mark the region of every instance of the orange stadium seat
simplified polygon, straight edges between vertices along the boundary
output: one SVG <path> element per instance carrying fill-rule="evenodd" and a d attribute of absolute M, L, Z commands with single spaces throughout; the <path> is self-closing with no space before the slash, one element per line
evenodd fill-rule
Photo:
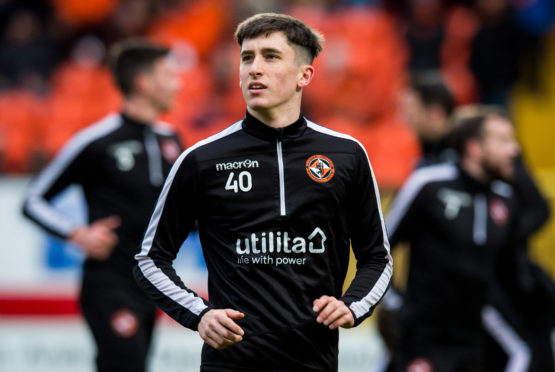
<path fill-rule="evenodd" d="M 43 105 L 40 98 L 31 93 L 23 91 L 5 91 L 0 96 L 0 152 L 2 153 L 0 161 L 0 171 L 7 173 L 22 173 L 30 171 L 32 154 L 39 151 L 44 137 L 43 129 L 39 123 L 41 122 Z"/>
<path fill-rule="evenodd" d="M 96 0 L 92 1 L 72 0 L 53 0 L 53 4 L 57 13 L 61 20 L 73 25 L 82 24 L 91 24 L 102 20 L 108 17 L 118 4 L 120 0 Z"/>
<path fill-rule="evenodd" d="M 329 117 L 322 124 L 331 129 L 351 135 L 360 141 L 367 151 L 380 188 L 394 190 L 399 188 L 412 171 L 420 154 L 418 141 L 414 133 L 409 127 L 392 117 L 375 122 L 370 125 L 352 120 L 347 119 L 343 116 Z"/>
<path fill-rule="evenodd" d="M 109 71 L 103 67 L 85 66 L 71 62 L 67 62 L 56 71 L 51 81 L 52 91 L 48 101 L 45 124 L 46 141 L 46 150 L 51 157 L 76 131 L 98 120 L 111 111 L 116 111 L 120 109 L 121 97 L 114 85 Z"/>
<path fill-rule="evenodd" d="M 185 40 L 192 44 L 201 57 L 206 57 L 209 53 L 213 51 L 213 48 L 219 40 L 222 32 L 228 24 L 229 16 L 226 11 L 225 1 L 221 0 L 199 0 L 192 2 L 186 2 L 179 8 L 174 10 L 169 14 L 163 14 L 152 22 L 152 24 L 147 34 L 149 38 L 168 45 Z"/>
<path fill-rule="evenodd" d="M 406 52 L 394 28 L 394 22 L 384 13 L 370 9 L 354 11 L 349 9 L 341 12 L 330 14 L 320 27 L 328 39 L 323 54 L 315 63 L 316 75 L 312 85 L 307 91 L 307 103 L 312 107 L 325 108 L 326 112 L 322 112 L 320 116 L 340 113 L 354 116 L 364 121 L 389 115 L 394 111 L 398 93 L 404 81 L 404 67 Z"/>
<path fill-rule="evenodd" d="M 476 18 L 469 9 L 461 6 L 456 6 L 449 10 L 445 19 L 445 39 L 441 48 L 441 68 L 447 84 L 453 93 L 458 104 L 468 104 L 476 101 L 478 93 L 478 84 L 469 68 L 470 53 L 472 41 L 477 31 L 478 24 Z"/>

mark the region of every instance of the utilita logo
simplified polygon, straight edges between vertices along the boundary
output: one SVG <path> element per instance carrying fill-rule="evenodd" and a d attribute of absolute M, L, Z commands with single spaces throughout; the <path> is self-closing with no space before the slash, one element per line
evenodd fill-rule
<path fill-rule="evenodd" d="M 232 170 L 243 169 L 254 168 L 258 168 L 259 164 L 257 160 L 254 160 L 246 159 L 242 161 L 231 162 L 219 163 L 216 164 L 216 171 Z"/>
<path fill-rule="evenodd" d="M 307 238 L 299 236 L 291 237 L 288 232 L 272 232 L 252 233 L 250 237 L 244 238 L 238 238 L 236 244 L 236 252 L 239 256 L 237 262 L 239 264 L 272 264 L 277 266 L 287 264 L 304 265 L 306 261 L 306 257 L 273 257 L 272 253 L 299 254 L 309 253 L 316 254 L 320 254 L 324 253 L 326 248 L 325 243 L 327 238 L 324 232 L 317 226 Z"/>

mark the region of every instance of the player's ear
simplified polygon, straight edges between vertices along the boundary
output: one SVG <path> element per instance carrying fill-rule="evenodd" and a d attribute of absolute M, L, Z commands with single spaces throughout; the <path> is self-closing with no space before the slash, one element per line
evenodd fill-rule
<path fill-rule="evenodd" d="M 314 67 L 311 65 L 307 64 L 301 66 L 300 69 L 298 77 L 297 86 L 299 88 L 303 88 L 309 85 L 314 75 Z"/>
<path fill-rule="evenodd" d="M 465 150 L 466 154 L 472 158 L 480 158 L 482 153 L 482 149 L 480 141 L 478 138 L 473 138 L 468 140 L 465 146 Z"/>
<path fill-rule="evenodd" d="M 144 73 L 138 73 L 135 77 L 133 81 L 133 91 L 140 94 L 141 93 L 148 89 L 148 87 L 150 83 L 149 75 Z"/>

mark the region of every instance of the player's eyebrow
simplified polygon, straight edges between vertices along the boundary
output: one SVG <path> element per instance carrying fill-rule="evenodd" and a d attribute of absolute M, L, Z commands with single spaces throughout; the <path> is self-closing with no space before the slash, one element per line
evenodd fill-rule
<path fill-rule="evenodd" d="M 265 48 L 264 48 L 260 51 L 263 53 L 271 53 L 280 54 L 284 53 L 281 50 L 269 47 Z M 244 50 L 241 52 L 241 56 L 248 54 L 254 54 L 254 51 L 252 50 Z"/>

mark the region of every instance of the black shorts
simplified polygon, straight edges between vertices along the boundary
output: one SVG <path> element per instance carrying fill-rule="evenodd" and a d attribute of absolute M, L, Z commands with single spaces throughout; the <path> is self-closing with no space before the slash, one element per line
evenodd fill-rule
<path fill-rule="evenodd" d="M 104 273 L 85 273 L 82 286 L 80 303 L 86 321 L 93 335 L 97 348 L 96 363 L 98 372 L 144 372 L 149 349 L 156 313 L 156 307 L 137 286 L 132 278 L 124 278 L 118 275 L 112 275 Z"/>

